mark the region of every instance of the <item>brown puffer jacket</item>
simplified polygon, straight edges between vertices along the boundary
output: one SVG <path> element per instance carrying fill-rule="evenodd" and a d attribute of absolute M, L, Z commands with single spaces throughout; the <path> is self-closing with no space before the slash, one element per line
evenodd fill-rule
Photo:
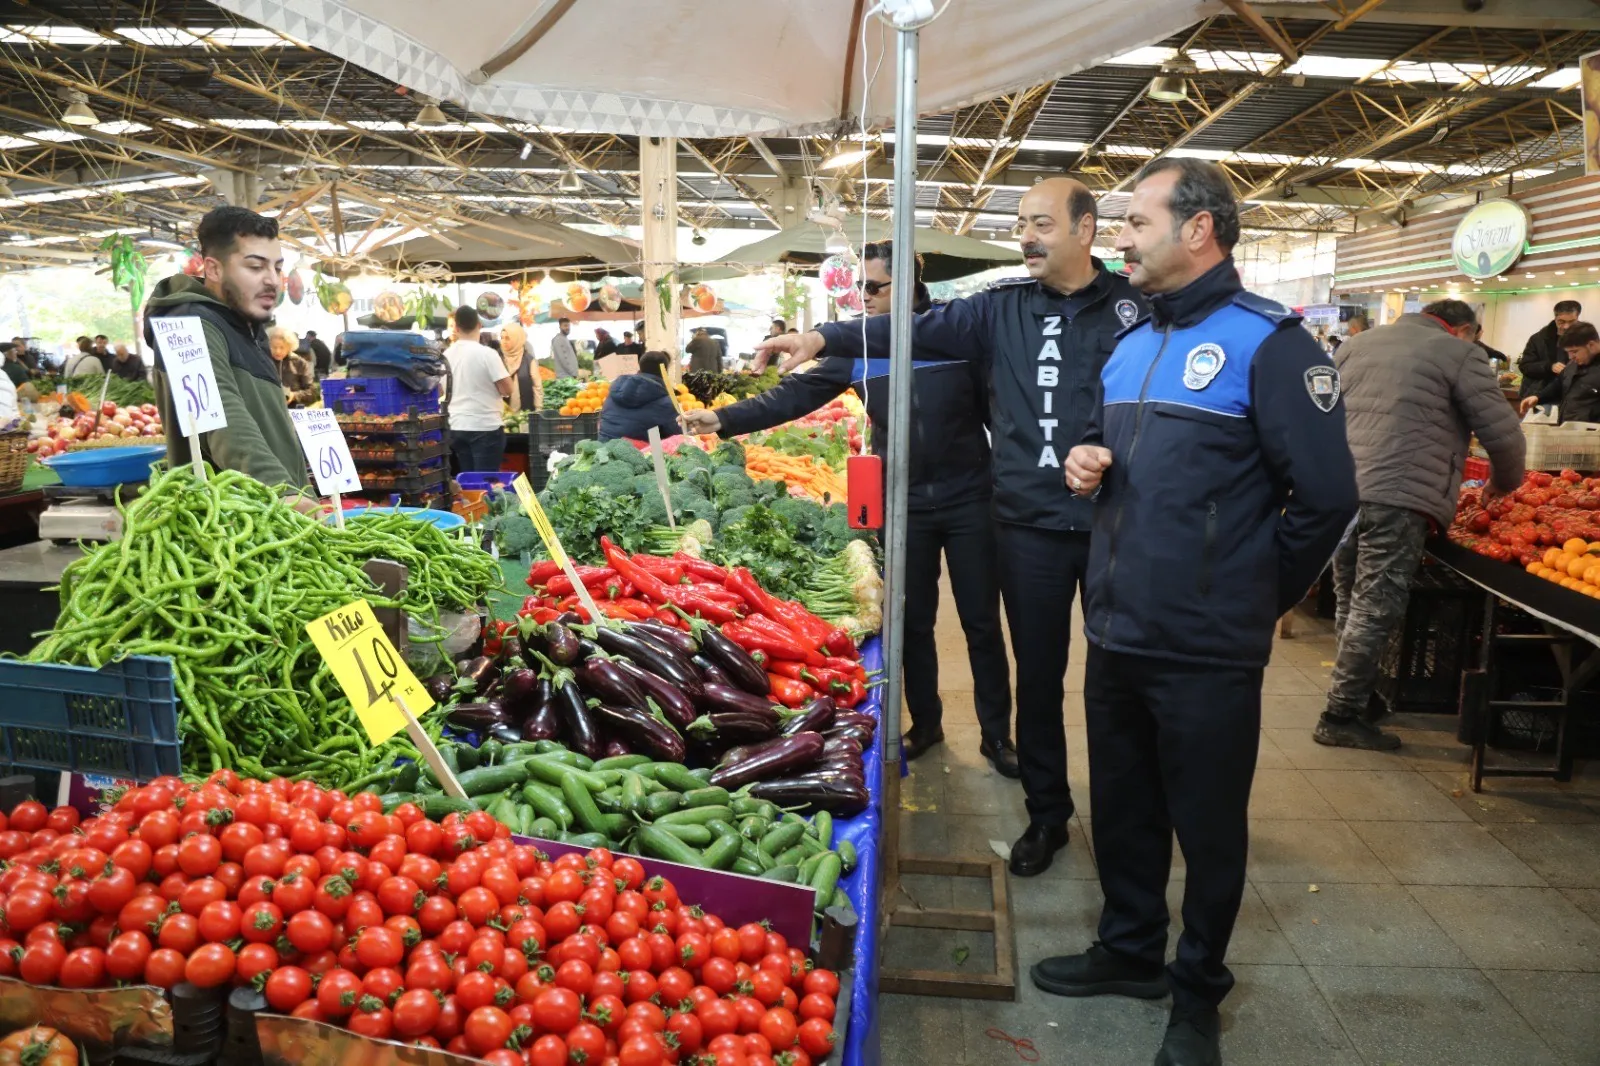
<path fill-rule="evenodd" d="M 1474 432 L 1490 456 L 1493 486 L 1504 493 L 1516 488 L 1524 475 L 1525 441 L 1517 415 L 1505 399 L 1481 349 L 1450 334 L 1436 317 L 1407 313 L 1393 323 L 1364 332 L 1343 344 L 1333 357 L 1341 377 L 1348 441 L 1354 458 L 1360 501 L 1411 509 L 1447 527 L 1454 515 L 1467 445 Z"/>

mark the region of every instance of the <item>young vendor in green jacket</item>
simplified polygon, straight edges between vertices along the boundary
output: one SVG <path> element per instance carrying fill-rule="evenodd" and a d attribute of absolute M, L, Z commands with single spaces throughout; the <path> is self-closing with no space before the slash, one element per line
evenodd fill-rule
<path fill-rule="evenodd" d="M 266 484 L 297 490 L 307 485 L 306 465 L 286 406 L 279 371 L 268 350 L 266 327 L 272 318 L 284 280 L 277 221 L 236 205 L 214 208 L 203 217 L 196 232 L 204 262 L 203 280 L 179 274 L 157 283 L 146 307 L 146 319 L 169 316 L 193 316 L 201 319 L 227 426 L 200 436 L 202 458 L 216 469 L 238 470 Z M 167 432 L 168 461 L 174 467 L 190 462 L 189 440 L 180 431 L 170 382 L 152 328 L 146 323 L 146 339 L 155 354 L 153 382 L 158 407 Z"/>

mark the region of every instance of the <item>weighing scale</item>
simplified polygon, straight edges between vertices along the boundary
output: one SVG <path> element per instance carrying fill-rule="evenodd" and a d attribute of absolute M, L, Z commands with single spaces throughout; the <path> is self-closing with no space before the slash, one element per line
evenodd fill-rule
<path fill-rule="evenodd" d="M 69 544 L 79 541 L 108 542 L 120 539 L 123 533 L 123 518 L 115 505 L 119 497 L 131 501 L 148 483 L 142 481 L 113 486 L 45 486 L 42 491 L 48 505 L 39 517 L 39 537 L 57 544 Z"/>

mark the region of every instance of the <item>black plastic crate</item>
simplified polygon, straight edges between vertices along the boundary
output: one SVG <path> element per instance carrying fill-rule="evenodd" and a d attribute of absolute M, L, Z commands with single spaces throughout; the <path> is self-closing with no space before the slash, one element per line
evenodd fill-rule
<path fill-rule="evenodd" d="M 146 780 L 163 775 L 181 773 L 181 757 L 177 731 L 177 704 L 170 659 L 135 656 L 98 670 L 76 666 L 0 661 L 0 767 L 96 773 Z"/>
<path fill-rule="evenodd" d="M 1422 565 L 1415 576 L 1404 621 L 1392 637 L 1380 664 L 1377 691 L 1392 712 L 1456 713 L 1459 705 L 1462 673 L 1472 666 L 1483 617 L 1483 590 L 1444 566 Z"/>
<path fill-rule="evenodd" d="M 548 455 L 553 450 L 571 452 L 579 441 L 598 438 L 599 414 L 593 413 L 571 416 L 564 416 L 548 412 L 541 412 L 532 425 L 533 440 L 536 450 Z"/>
<path fill-rule="evenodd" d="M 421 464 L 442 458 L 445 453 L 445 445 L 442 439 L 442 433 L 431 433 L 415 441 L 398 438 L 349 441 L 351 456 L 358 466 Z"/>
<path fill-rule="evenodd" d="M 337 415 L 337 420 L 343 432 L 350 436 L 379 436 L 387 438 L 399 437 L 412 438 L 442 432 L 445 424 L 444 416 L 439 413 L 414 413 L 400 416 L 354 415 Z"/>

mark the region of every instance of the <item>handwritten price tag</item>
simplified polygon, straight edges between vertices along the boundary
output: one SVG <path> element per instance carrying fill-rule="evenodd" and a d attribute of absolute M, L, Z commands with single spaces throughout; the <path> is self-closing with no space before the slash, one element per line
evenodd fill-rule
<path fill-rule="evenodd" d="M 171 384 L 181 431 L 187 437 L 227 427 L 227 422 L 206 343 L 201 319 L 193 316 L 152 318 L 150 323 Z"/>
<path fill-rule="evenodd" d="M 310 466 L 319 494 L 326 496 L 359 492 L 361 487 L 359 477 L 349 451 L 348 444 L 332 410 L 324 408 L 297 409 L 288 410 L 304 453 Z"/>
<path fill-rule="evenodd" d="M 413 715 L 420 715 L 434 705 L 429 693 L 405 663 L 377 621 L 369 604 L 362 598 L 308 623 L 307 631 L 354 708 L 372 744 L 380 744 L 408 726 L 406 717 L 397 702 L 398 696 Z"/>

